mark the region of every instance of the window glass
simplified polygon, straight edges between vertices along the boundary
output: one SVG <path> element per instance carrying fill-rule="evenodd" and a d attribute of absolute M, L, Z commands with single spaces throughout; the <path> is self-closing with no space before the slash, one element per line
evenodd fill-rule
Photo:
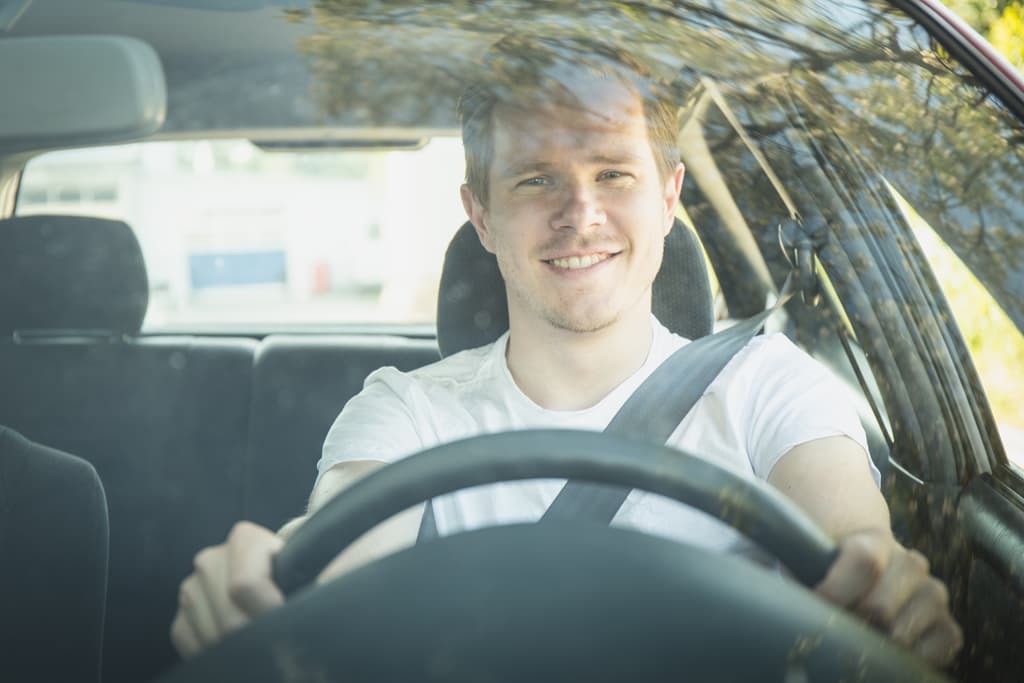
<path fill-rule="evenodd" d="M 752 234 L 776 284 L 791 267 L 781 256 L 779 227 L 797 212 L 819 246 L 840 246 L 827 264 L 844 297 L 874 310 L 863 318 L 881 321 L 866 345 L 886 346 L 869 352 L 890 413 L 897 421 L 897 447 L 904 462 L 913 453 L 916 474 L 925 478 L 951 477 L 952 462 L 988 465 L 979 445 L 980 419 L 961 429 L 950 416 L 947 401 L 928 387 L 962 393 L 955 347 L 942 340 L 937 326 L 915 318 L 932 314 L 925 304 L 929 278 L 918 278 L 913 237 L 885 189 L 884 177 L 912 204 L 955 258 L 949 262 L 971 277 L 963 289 L 964 308 L 954 307 L 986 386 L 1008 453 L 1019 453 L 1020 407 L 999 397 L 1019 395 L 1024 387 L 1015 350 L 986 351 L 1004 343 L 1012 349 L 1024 328 L 1024 280 L 1019 275 L 1024 256 L 1024 201 L 1018 189 L 1024 172 L 1024 131 L 1016 117 L 921 28 L 880 3 L 797 3 L 757 27 L 772 26 L 775 43 L 749 37 L 760 49 L 743 50 L 747 75 L 733 71 L 734 61 L 716 62 L 684 46 L 703 72 L 689 93 L 684 116 L 683 157 L 695 185 L 686 207 L 703 235 L 731 234 L 735 253 L 743 252 L 742 235 Z M 756 281 L 757 258 L 713 259 L 737 318 L 757 311 L 763 303 Z M 772 22 L 807 12 L 808 39 L 794 40 Z M 999 312 L 1001 326 L 975 328 L 965 313 L 971 307 Z M 733 54 L 739 42 L 726 30 L 707 37 L 704 44 L 721 40 L 720 52 Z M 953 270 L 931 255 L 939 281 Z M 699 130 L 701 135 L 685 135 L 686 129 Z"/>
<path fill-rule="evenodd" d="M 1024 469 L 1024 412 L 1021 408 L 1020 389 L 1024 384 L 1024 335 L 1015 326 L 1006 313 L 953 251 L 909 205 L 894 192 L 933 270 L 953 313 L 983 385 L 1009 461 L 1018 468 Z"/>
<path fill-rule="evenodd" d="M 432 321 L 443 247 L 463 216 L 456 190 L 463 177 L 456 100 L 482 68 L 487 47 L 506 33 L 597 42 L 628 51 L 650 73 L 644 89 L 660 93 L 682 112 L 679 142 L 689 184 L 683 190 L 686 213 L 701 234 L 731 318 L 745 317 L 763 308 L 765 289 L 789 268 L 779 248 L 779 226 L 797 213 L 827 228 L 819 237 L 852 253 L 846 280 L 832 273 L 840 298 L 860 296 L 858 278 L 894 284 L 886 301 L 870 298 L 886 289 L 874 281 L 865 298 L 894 324 L 863 344 L 899 346 L 901 328 L 918 329 L 914 309 L 898 310 L 896 278 L 911 278 L 904 222 L 882 196 L 880 177 L 893 184 L 1020 329 L 1024 329 L 1024 196 L 1018 190 L 1024 171 L 1024 132 L 1016 118 L 906 14 L 875 0 L 657 3 L 514 3 L 486 0 L 472 13 L 457 5 L 412 4 L 394 12 L 389 4 L 324 2 L 277 17 L 288 25 L 271 49 L 213 63 L 188 50 L 164 61 L 170 88 L 167 121 L 159 135 L 179 141 L 46 155 L 29 164 L 21 190 L 19 213 L 54 211 L 122 217 L 138 232 L 150 270 L 153 293 L 146 329 L 313 324 Z M 907 366 L 887 357 L 888 370 L 906 368 L 907 374 L 877 372 L 890 415 L 916 437 L 900 444 L 949 468 L 954 454 L 943 449 L 956 425 L 943 410 L 926 363 Z M 326 146 L 338 130 L 382 137 L 414 129 L 428 131 L 429 143 L 416 151 L 295 151 L 295 144 L 255 145 L 242 139 L 188 140 L 195 136 L 292 137 L 303 130 Z M 503 88 L 524 80 L 515 68 L 497 69 Z M 977 443 L 977 425 L 955 443 Z M 948 347 L 933 348 L 948 369 Z"/>
<path fill-rule="evenodd" d="M 431 323 L 435 316 L 437 288 L 446 242 L 465 218 L 458 195 L 464 164 L 461 143 L 456 137 L 434 137 L 417 149 L 384 151 L 296 151 L 296 146 L 259 146 L 245 139 L 172 141 L 49 153 L 29 162 L 23 178 L 16 212 L 21 215 L 48 213 L 98 216 L 126 221 L 140 239 L 150 279 L 151 297 L 144 330 L 174 329 L 348 323 Z"/>

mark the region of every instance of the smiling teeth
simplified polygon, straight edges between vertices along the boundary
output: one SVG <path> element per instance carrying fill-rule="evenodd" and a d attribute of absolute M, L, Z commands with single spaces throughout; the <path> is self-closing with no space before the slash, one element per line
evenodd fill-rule
<path fill-rule="evenodd" d="M 564 258 L 552 259 L 550 263 L 560 268 L 567 269 L 577 269 L 586 268 L 595 265 L 595 264 L 608 258 L 608 254 L 594 254 L 581 257 L 575 256 Z"/>

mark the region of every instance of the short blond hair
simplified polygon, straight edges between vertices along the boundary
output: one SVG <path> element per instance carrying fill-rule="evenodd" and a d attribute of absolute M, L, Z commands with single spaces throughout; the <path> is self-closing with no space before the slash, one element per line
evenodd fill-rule
<path fill-rule="evenodd" d="M 680 161 L 678 146 L 678 108 L 667 89 L 653 79 L 641 63 L 624 51 L 605 44 L 582 39 L 543 39 L 507 35 L 490 47 L 485 55 L 479 76 L 465 88 L 458 107 L 466 162 L 466 182 L 474 196 L 486 206 L 489 198 L 489 171 L 494 155 L 494 110 L 499 103 L 521 108 L 525 105 L 551 103 L 571 106 L 579 102 L 565 84 L 568 76 L 620 82 L 641 98 L 652 152 L 664 178 L 672 174 Z"/>

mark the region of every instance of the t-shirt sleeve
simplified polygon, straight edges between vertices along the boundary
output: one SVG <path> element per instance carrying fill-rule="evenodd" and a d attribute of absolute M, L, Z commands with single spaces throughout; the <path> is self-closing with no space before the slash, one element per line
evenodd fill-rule
<path fill-rule="evenodd" d="M 779 459 L 794 447 L 812 440 L 835 436 L 847 436 L 861 445 L 877 486 L 880 482 L 880 474 L 868 455 L 866 436 L 848 387 L 841 382 L 824 366 L 797 347 L 782 333 L 757 338 L 751 343 L 760 345 L 751 355 L 752 362 L 744 370 L 749 373 L 747 411 L 747 450 L 756 476 L 765 480 Z"/>
<path fill-rule="evenodd" d="M 348 401 L 328 432 L 317 468 L 317 480 L 336 463 L 357 460 L 375 460 L 390 463 L 423 449 L 408 395 L 413 383 L 407 376 L 395 369 L 389 367 L 377 370 L 368 376 L 361 392 Z"/>

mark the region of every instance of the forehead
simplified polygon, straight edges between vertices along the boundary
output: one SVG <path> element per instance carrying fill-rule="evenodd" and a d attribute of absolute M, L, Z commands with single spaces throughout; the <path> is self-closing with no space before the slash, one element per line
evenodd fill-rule
<path fill-rule="evenodd" d="M 605 148 L 621 148 L 623 152 L 631 150 L 636 154 L 638 145 L 650 149 L 643 101 L 634 91 L 616 83 L 601 83 L 572 94 L 571 99 L 560 93 L 558 98 L 535 97 L 514 105 L 502 103 L 494 107 L 493 118 L 495 165 L 500 167 L 545 151 L 600 147 Z"/>

